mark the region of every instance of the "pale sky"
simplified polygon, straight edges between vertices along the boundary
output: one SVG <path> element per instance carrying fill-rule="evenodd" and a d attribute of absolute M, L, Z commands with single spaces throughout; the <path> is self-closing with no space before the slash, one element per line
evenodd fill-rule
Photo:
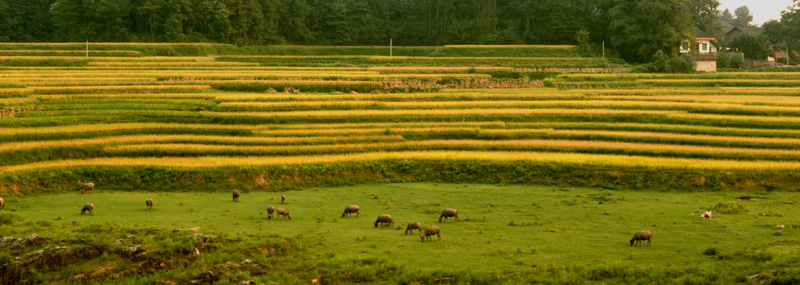
<path fill-rule="evenodd" d="M 734 14 L 735 9 L 741 6 L 747 6 L 753 15 L 753 24 L 760 25 L 769 20 L 772 19 L 780 20 L 780 12 L 793 4 L 793 0 L 719 0 L 720 3 L 719 10 L 723 12 L 726 8 L 730 10 L 731 14 Z"/>

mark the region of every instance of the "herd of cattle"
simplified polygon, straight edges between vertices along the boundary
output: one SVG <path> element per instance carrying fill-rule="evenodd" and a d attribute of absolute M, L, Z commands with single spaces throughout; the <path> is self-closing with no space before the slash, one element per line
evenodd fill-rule
<path fill-rule="evenodd" d="M 406 226 L 405 234 L 407 235 L 409 231 L 418 230 L 422 241 L 430 240 L 432 235 L 436 235 L 441 242 L 441 229 L 437 226 L 429 226 L 423 229 L 420 222 L 411 222 Z M 267 208 L 268 219 L 271 219 L 276 211 L 280 218 L 287 218 L 291 220 L 291 216 L 288 210 L 284 208 L 277 208 L 273 205 L 269 205 Z M 641 231 L 635 233 L 633 237 L 630 241 L 631 247 L 637 241 L 640 245 L 645 239 L 650 245 L 652 233 L 648 231 Z M 438 218 L 439 222 L 452 217 L 457 223 L 458 219 L 458 211 L 455 209 L 444 209 Z M 376 228 L 381 224 L 392 226 L 394 223 L 394 219 L 391 215 L 386 214 L 378 216 L 374 224 Z M 359 217 L 360 215 L 360 207 L 356 205 L 347 205 L 341 217 L 350 216 L 354 213 Z M 82 216 L 87 212 L 93 216 L 94 205 L 91 203 L 86 203 L 81 211 Z M 87 192 L 93 190 L 95 185 L 92 183 L 86 183 L 81 190 L 82 195 Z M 241 194 L 239 190 L 234 190 L 232 196 L 234 202 L 238 202 Z M 154 202 L 153 199 L 148 198 L 145 202 L 148 210 L 152 210 Z M 3 198 L 0 198 L 0 210 L 4 209 L 5 205 Z M 286 195 L 281 195 L 281 204 L 284 204 L 286 200 Z"/>

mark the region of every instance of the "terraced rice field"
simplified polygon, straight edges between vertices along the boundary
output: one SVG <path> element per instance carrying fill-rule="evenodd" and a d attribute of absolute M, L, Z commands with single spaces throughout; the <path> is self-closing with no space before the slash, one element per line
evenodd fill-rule
<path fill-rule="evenodd" d="M 192 158 L 215 159 L 226 165 L 251 165 L 255 160 L 289 164 L 318 162 L 317 154 L 337 161 L 401 159 L 406 155 L 412 159 L 488 161 L 529 160 L 544 163 L 627 168 L 775 171 L 795 170 L 800 146 L 800 103 L 799 73 L 727 73 L 676 75 L 630 74 L 566 74 L 546 81 L 549 87 L 535 87 L 521 80 L 511 88 L 460 88 L 459 82 L 481 80 L 492 86 L 504 79 L 493 79 L 492 72 L 514 72 L 515 66 L 435 66 L 440 63 L 469 61 L 464 58 L 345 56 L 224 56 L 190 57 L 139 56 L 132 50 L 101 50 L 83 66 L 0 66 L 0 115 L 0 156 L 6 162 L 2 172 L 70 165 L 105 165 L 119 163 L 123 157 L 137 165 L 184 165 L 177 162 Z M 355 58 L 360 60 L 402 62 L 405 66 L 288 67 L 264 66 L 264 60 L 318 61 Z M 0 61 L 84 61 L 74 50 L 5 50 Z M 488 61 L 529 62 L 564 60 L 557 58 L 481 58 Z M 635 85 L 627 89 L 569 88 L 607 84 Z M 696 87 L 708 83 L 749 87 Z"/>

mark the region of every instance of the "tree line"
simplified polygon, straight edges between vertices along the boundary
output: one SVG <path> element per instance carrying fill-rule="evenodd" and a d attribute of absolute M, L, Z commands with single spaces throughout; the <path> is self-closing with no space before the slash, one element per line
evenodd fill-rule
<path fill-rule="evenodd" d="M 96 42 L 214 42 L 240 45 L 291 44 L 318 45 L 386 45 L 390 38 L 398 45 L 491 44 L 597 44 L 604 42 L 626 60 L 647 61 L 658 50 L 675 56 L 681 41 L 693 37 L 695 26 L 717 33 L 721 15 L 718 0 L 0 0 L 0 41 L 11 42 L 91 41 Z"/>

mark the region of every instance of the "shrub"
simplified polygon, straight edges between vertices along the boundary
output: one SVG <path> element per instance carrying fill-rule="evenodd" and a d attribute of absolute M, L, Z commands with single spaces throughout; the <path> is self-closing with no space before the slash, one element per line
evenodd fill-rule
<path fill-rule="evenodd" d="M 654 61 L 650 63 L 638 65 L 632 69 L 632 72 L 645 73 L 691 73 L 695 71 L 696 64 L 690 55 L 683 55 L 679 57 L 670 58 L 661 51 L 658 51 L 653 57 Z"/>
<path fill-rule="evenodd" d="M 715 211 L 724 214 L 736 214 L 748 211 L 748 207 L 742 203 L 738 201 L 729 201 L 731 202 L 725 201 L 727 202 L 719 202 L 713 207 Z"/>
<path fill-rule="evenodd" d="M 721 69 L 726 68 L 733 69 L 737 69 L 741 67 L 746 68 L 752 67 L 744 58 L 741 53 L 721 52 L 717 54 L 717 67 Z"/>

